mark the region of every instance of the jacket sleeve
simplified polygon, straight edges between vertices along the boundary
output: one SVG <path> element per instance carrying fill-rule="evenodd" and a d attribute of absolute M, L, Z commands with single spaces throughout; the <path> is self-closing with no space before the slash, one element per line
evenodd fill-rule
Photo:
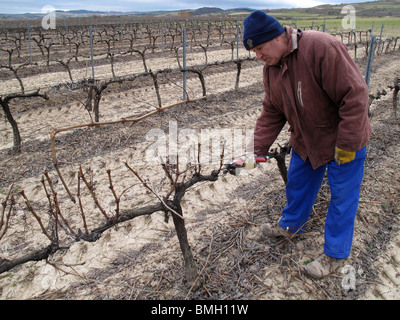
<path fill-rule="evenodd" d="M 283 113 L 277 108 L 273 104 L 269 96 L 269 85 L 267 80 L 268 78 L 266 69 L 264 69 L 264 80 L 265 96 L 263 100 L 261 113 L 256 123 L 252 140 L 247 146 L 246 151 L 253 152 L 257 155 L 266 155 L 270 148 L 273 143 L 281 131 L 286 122 L 286 119 Z"/>
<path fill-rule="evenodd" d="M 324 55 L 319 66 L 322 86 L 330 98 L 337 106 L 340 119 L 336 145 L 340 148 L 349 151 L 358 151 L 366 144 L 366 140 L 369 136 L 371 132 L 371 128 L 368 115 L 368 87 L 362 75 L 353 60 L 348 53 L 347 49 L 343 43 L 336 39 L 331 40 L 320 53 Z"/>

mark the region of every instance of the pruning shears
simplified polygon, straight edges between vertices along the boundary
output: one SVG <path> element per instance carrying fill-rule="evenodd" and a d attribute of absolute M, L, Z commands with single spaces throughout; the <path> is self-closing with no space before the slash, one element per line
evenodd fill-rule
<path fill-rule="evenodd" d="M 244 168 L 246 163 L 245 158 L 240 158 L 235 160 L 234 160 L 224 166 L 222 170 L 224 174 L 229 173 L 233 175 L 237 175 L 236 169 L 242 169 Z M 263 163 L 267 162 L 270 158 L 274 158 L 274 156 L 255 156 L 254 158 L 255 162 L 254 167 L 256 163 Z"/>
<path fill-rule="evenodd" d="M 265 163 L 270 159 L 275 158 L 278 162 L 283 160 L 286 155 L 290 153 L 291 147 L 288 142 L 283 146 L 279 146 L 279 153 L 277 148 L 272 150 L 272 152 L 268 152 L 268 155 L 256 156 L 250 153 L 245 154 L 245 156 L 234 160 L 227 164 L 222 169 L 224 174 L 229 173 L 233 175 L 237 175 L 239 171 L 236 169 L 245 169 L 246 162 L 251 165 L 249 169 L 255 168 L 257 163 Z M 249 157 L 251 158 L 246 158 Z"/>

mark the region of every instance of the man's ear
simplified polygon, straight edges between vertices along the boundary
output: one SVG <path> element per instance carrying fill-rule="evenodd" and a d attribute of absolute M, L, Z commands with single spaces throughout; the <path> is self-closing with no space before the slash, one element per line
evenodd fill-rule
<path fill-rule="evenodd" d="M 281 41 L 286 40 L 286 32 L 283 32 L 283 33 L 273 39 L 274 40 L 279 41 L 277 42 Z"/>

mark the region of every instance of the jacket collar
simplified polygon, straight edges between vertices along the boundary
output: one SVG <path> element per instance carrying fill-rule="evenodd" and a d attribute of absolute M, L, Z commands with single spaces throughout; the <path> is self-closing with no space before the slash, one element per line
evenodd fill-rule
<path fill-rule="evenodd" d="M 298 49 L 299 40 L 303 33 L 304 32 L 300 29 L 295 29 L 289 26 L 285 26 L 285 31 L 287 34 L 287 49 L 285 53 L 284 53 L 280 62 L 278 65 L 282 70 L 284 73 L 287 69 L 286 58 L 292 53 Z"/>
<path fill-rule="evenodd" d="M 299 40 L 303 33 L 304 32 L 300 29 L 295 29 L 289 26 L 286 26 L 285 29 L 286 32 L 288 37 L 287 38 L 288 44 L 287 49 L 282 58 L 283 59 L 290 54 L 296 50 L 297 50 Z"/>

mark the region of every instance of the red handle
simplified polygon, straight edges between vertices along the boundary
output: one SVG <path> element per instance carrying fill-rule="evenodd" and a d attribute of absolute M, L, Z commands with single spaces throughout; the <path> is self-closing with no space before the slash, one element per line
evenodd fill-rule
<path fill-rule="evenodd" d="M 262 162 L 266 162 L 267 161 L 265 156 L 256 156 L 255 159 L 257 163 Z"/>

